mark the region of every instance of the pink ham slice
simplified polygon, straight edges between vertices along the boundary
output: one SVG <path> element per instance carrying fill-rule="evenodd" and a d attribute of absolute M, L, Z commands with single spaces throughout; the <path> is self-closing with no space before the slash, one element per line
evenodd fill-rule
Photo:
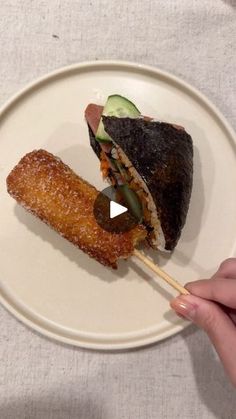
<path fill-rule="evenodd" d="M 92 130 L 94 135 L 96 135 L 96 134 L 100 120 L 102 115 L 103 109 L 104 107 L 100 105 L 97 105 L 92 103 L 88 105 L 85 111 L 85 118 L 87 122 Z M 144 119 L 151 122 L 152 118 L 145 116 L 144 115 Z"/>
<path fill-rule="evenodd" d="M 85 111 L 85 118 L 87 122 L 92 130 L 94 135 L 96 134 L 103 110 L 103 106 L 91 103 L 87 107 Z M 172 124 L 176 129 L 180 129 L 184 130 L 184 127 L 181 126 L 176 124 Z M 151 121 L 153 119 L 144 115 L 144 119 L 147 120 Z M 111 145 L 106 145 L 101 143 L 106 148 Z M 106 151 L 103 147 L 104 151 Z"/>
<path fill-rule="evenodd" d="M 103 110 L 103 106 L 98 105 L 94 104 L 89 104 L 86 109 L 85 112 L 85 118 L 90 127 L 93 132 L 94 136 L 96 134 L 101 117 Z M 112 145 L 113 144 L 107 143 L 109 144 L 104 143 L 100 143 L 101 148 L 105 153 L 109 153 L 111 151 Z"/>
<path fill-rule="evenodd" d="M 94 136 L 96 134 L 101 117 L 103 110 L 103 106 L 97 105 L 92 103 L 88 105 L 85 111 L 85 118 L 90 127 L 93 132 Z"/>

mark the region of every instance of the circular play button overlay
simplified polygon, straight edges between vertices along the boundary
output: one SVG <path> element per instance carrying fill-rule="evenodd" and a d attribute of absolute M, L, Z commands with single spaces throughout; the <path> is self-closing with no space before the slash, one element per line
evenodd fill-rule
<path fill-rule="evenodd" d="M 117 234 L 129 231 L 142 221 L 142 206 L 138 197 L 137 194 L 126 185 L 122 185 L 114 187 L 112 186 L 106 188 L 99 193 L 95 201 L 93 210 L 96 221 L 106 231 Z"/>

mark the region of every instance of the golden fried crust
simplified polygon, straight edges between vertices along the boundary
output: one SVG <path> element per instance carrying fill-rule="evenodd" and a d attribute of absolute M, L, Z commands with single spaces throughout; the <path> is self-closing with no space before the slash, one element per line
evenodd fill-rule
<path fill-rule="evenodd" d="M 61 235 L 99 262 L 105 265 L 117 268 L 117 260 L 120 258 L 128 258 L 132 253 L 136 244 L 146 236 L 146 232 L 142 226 L 138 226 L 129 232 L 117 234 L 107 232 L 98 225 L 93 214 L 93 204 L 99 192 L 92 186 L 77 175 L 66 165 L 58 158 L 44 150 L 38 150 L 25 155 L 11 172 L 7 178 L 7 189 L 10 195 L 21 205 L 55 230 Z"/>

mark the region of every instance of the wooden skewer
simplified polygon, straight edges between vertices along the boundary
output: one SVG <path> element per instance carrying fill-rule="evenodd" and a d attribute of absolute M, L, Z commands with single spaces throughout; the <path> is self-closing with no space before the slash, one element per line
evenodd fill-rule
<path fill-rule="evenodd" d="M 135 249 L 133 253 L 138 259 L 139 259 L 147 266 L 151 269 L 159 276 L 163 279 L 171 286 L 181 294 L 184 295 L 189 295 L 190 293 L 178 282 L 171 277 L 159 267 L 155 264 L 141 252 L 136 249 Z"/>

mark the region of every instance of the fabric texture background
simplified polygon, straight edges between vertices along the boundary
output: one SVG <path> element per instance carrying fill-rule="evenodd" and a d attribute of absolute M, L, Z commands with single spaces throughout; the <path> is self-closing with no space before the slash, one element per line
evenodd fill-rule
<path fill-rule="evenodd" d="M 217 105 L 236 129 L 236 0 L 126 0 L 119 2 L 111 0 L 0 0 L 0 105 L 19 89 L 35 78 L 61 66 L 86 60 L 103 59 L 121 59 L 150 64 L 174 73 L 197 87 Z M 200 419 L 236 419 L 236 402 L 235 391 L 229 383 L 215 354 L 204 333 L 191 326 L 178 335 L 158 344 L 139 350 L 114 353 L 99 353 L 65 346 L 50 341 L 28 329 L 17 321 L 1 307 L 0 310 L 0 419 L 140 419 Z"/>

